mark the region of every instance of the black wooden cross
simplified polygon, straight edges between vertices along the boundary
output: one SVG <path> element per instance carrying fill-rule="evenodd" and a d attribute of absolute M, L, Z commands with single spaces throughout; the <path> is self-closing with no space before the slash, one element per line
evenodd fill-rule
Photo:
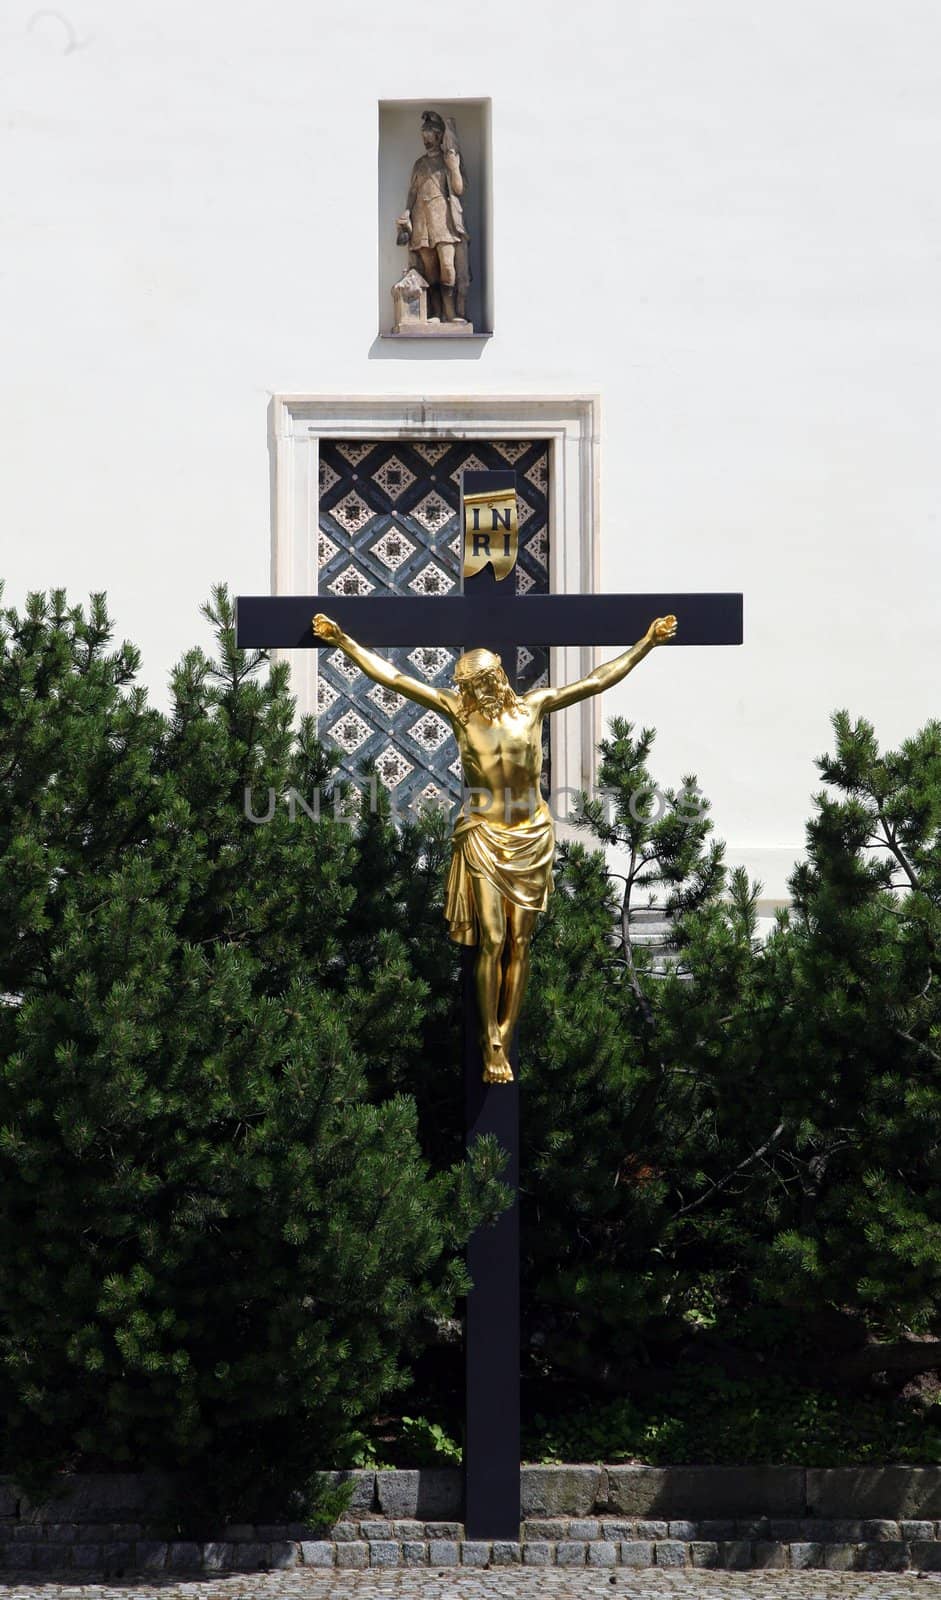
<path fill-rule="evenodd" d="M 239 597 L 237 604 L 237 643 L 244 648 L 313 648 L 323 644 L 312 632 L 312 617 L 320 606 L 357 641 L 373 649 L 407 645 L 485 647 L 500 654 L 509 680 L 515 685 L 516 649 L 519 644 L 608 646 L 619 652 L 643 636 L 652 618 L 673 613 L 679 618 L 677 646 L 742 643 L 742 598 L 740 594 L 516 595 L 512 575 L 498 583 L 490 567 L 465 580 L 460 596 L 357 596 Z M 462 951 L 466 1138 L 468 1147 L 483 1133 L 493 1133 L 509 1157 L 505 1177 L 515 1199 L 494 1227 L 479 1232 L 468 1244 L 468 1268 L 474 1286 L 467 1299 L 465 1330 L 466 1424 L 464 1445 L 465 1527 L 468 1538 L 518 1540 L 520 1504 L 519 1101 L 517 1039 L 508 1053 L 515 1074 L 512 1085 L 483 1083 L 473 978 L 474 948 Z M 464 472 L 463 495 L 478 495 L 516 488 L 513 471 Z"/>

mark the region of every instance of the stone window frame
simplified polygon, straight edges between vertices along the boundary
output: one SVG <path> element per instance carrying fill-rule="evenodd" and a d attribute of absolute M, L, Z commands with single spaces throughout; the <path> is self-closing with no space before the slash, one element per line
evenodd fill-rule
<path fill-rule="evenodd" d="M 430 396 L 327 397 L 308 394 L 273 395 L 268 410 L 271 477 L 271 594 L 308 594 L 316 601 L 320 439 L 427 442 L 513 439 L 549 442 L 549 575 L 552 594 L 599 592 L 600 399 L 597 395 L 468 397 Z M 552 716 L 550 727 L 553 794 L 594 789 L 602 714 L 599 696 Z M 289 660 L 298 715 L 316 715 L 318 652 L 272 652 Z M 550 651 L 550 681 L 560 684 L 581 677 L 596 665 L 594 646 L 552 647 Z M 561 817 L 569 808 L 556 802 Z"/>

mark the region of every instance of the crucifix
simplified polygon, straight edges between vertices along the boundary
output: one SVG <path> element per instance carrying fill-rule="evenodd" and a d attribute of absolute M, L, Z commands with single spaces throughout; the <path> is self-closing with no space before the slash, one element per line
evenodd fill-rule
<path fill-rule="evenodd" d="M 445 908 L 452 938 L 462 945 L 464 1092 L 467 1148 L 483 1133 L 492 1133 L 508 1156 L 505 1178 L 514 1201 L 493 1227 L 476 1233 L 467 1247 L 472 1287 L 467 1299 L 465 1327 L 466 1419 L 464 1447 L 465 1525 L 467 1538 L 518 1540 L 520 1504 L 519 1134 L 517 1018 L 526 988 L 530 934 L 552 886 L 553 831 L 551 813 L 540 793 L 543 717 L 620 682 L 654 647 L 673 640 L 686 646 L 742 643 L 741 594 L 519 595 L 501 586 L 515 565 L 518 536 L 514 471 L 465 472 L 463 481 L 464 588 L 460 596 L 330 596 L 329 615 L 312 616 L 311 596 L 239 598 L 236 637 L 240 648 L 341 648 L 367 675 L 442 715 L 457 740 L 464 778 L 464 800 L 457 824 Z M 631 637 L 640 642 L 575 683 L 515 693 L 517 645 L 622 645 Z M 460 644 L 453 688 L 437 688 L 403 674 L 374 652 L 374 647 Z"/>

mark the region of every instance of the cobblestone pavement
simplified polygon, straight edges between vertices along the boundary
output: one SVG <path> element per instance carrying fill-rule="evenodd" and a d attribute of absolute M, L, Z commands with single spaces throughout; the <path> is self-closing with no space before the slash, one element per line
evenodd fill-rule
<path fill-rule="evenodd" d="M 444 1571 L 399 1569 L 390 1571 L 304 1572 L 236 1575 L 186 1580 L 176 1578 L 102 1581 L 79 1584 L 60 1581 L 52 1574 L 47 1581 L 19 1580 L 12 1575 L 0 1581 L 0 1600 L 387 1600 L 538 1600 L 601 1600 L 605 1597 L 623 1597 L 627 1600 L 797 1600 L 916 1600 L 941 1600 L 941 1573 L 870 1574 L 817 1571 L 684 1572 L 578 1572 L 562 1569 Z"/>

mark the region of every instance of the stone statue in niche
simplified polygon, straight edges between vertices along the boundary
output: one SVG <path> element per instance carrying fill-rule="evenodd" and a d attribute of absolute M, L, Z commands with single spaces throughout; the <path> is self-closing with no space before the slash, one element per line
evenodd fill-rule
<path fill-rule="evenodd" d="M 421 119 L 421 134 L 426 152 L 413 164 L 405 210 L 397 220 L 397 243 L 408 248 L 408 266 L 404 277 L 394 286 L 395 332 L 416 335 L 470 334 L 474 326 L 465 318 L 467 292 L 471 278 L 468 251 L 469 237 L 464 222 L 462 201 L 465 191 L 465 176 L 454 118 L 444 118 L 433 110 L 425 110 Z M 427 290 L 425 320 L 414 314 L 416 289 Z"/>

